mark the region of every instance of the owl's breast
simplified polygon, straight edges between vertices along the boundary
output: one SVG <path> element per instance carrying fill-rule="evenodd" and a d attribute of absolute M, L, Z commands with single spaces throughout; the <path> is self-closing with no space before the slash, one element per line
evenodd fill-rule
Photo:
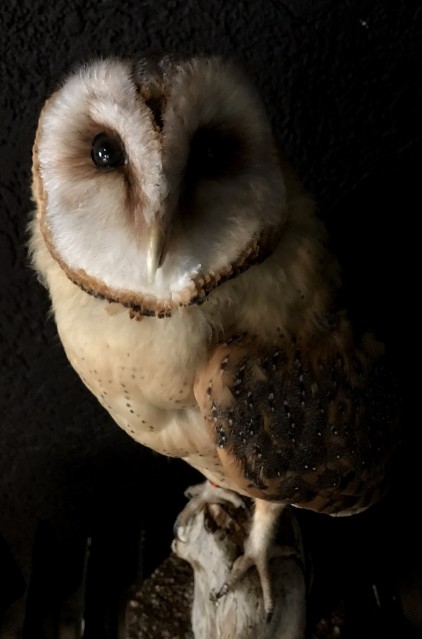
<path fill-rule="evenodd" d="M 54 285 L 50 286 L 58 331 L 69 361 L 88 389 L 92 392 L 118 425 L 137 441 L 165 455 L 180 457 L 197 467 L 218 464 L 215 448 L 204 425 L 193 391 L 194 379 L 208 352 L 206 323 L 198 309 L 183 311 L 184 315 L 165 319 L 145 318 L 139 321 L 130 318 L 128 310 L 91 297 L 79 290 L 71 283 L 60 279 L 60 288 Z M 64 287 L 68 294 L 63 296 Z"/>

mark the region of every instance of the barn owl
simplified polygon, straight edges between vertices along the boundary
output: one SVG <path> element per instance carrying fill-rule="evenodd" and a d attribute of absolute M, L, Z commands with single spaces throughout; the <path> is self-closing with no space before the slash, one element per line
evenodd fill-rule
<path fill-rule="evenodd" d="M 270 614 L 273 604 L 268 569 L 275 526 L 281 510 L 289 504 L 333 515 L 348 515 L 366 509 L 383 495 L 396 433 L 395 402 L 382 346 L 371 334 L 357 334 L 339 300 L 341 281 L 338 263 L 327 247 L 326 232 L 309 197 L 277 149 L 267 115 L 256 90 L 232 63 L 217 58 L 165 59 L 139 61 L 108 59 L 82 66 L 48 99 L 41 113 L 33 151 L 33 191 L 37 209 L 30 226 L 33 263 L 50 294 L 58 332 L 71 365 L 119 426 L 140 443 L 165 455 L 184 459 L 208 479 L 195 498 L 197 504 L 218 498 L 223 490 L 253 498 L 255 509 L 249 537 L 220 594 L 231 588 L 253 564 L 260 574 L 266 612 Z"/>

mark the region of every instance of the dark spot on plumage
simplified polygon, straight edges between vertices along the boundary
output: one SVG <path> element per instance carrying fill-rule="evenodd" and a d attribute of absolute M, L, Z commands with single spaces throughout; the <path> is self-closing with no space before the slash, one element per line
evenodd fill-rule
<path fill-rule="evenodd" d="M 197 295 L 196 295 L 189 301 L 189 305 L 198 305 L 202 304 L 205 300 L 206 298 L 205 296 Z"/>
<path fill-rule="evenodd" d="M 228 346 L 234 343 L 241 343 L 246 334 L 245 332 L 241 332 L 243 333 L 236 334 L 231 336 L 221 343 L 221 345 L 226 346 Z"/>
<path fill-rule="evenodd" d="M 220 366 L 220 370 L 225 371 L 228 365 L 229 360 L 229 356 L 227 356 L 221 361 Z"/>
<path fill-rule="evenodd" d="M 223 448 L 226 444 L 227 439 L 226 434 L 224 430 L 221 426 L 217 426 L 216 430 L 217 436 L 217 443 L 218 447 Z"/>
<path fill-rule="evenodd" d="M 135 306 L 131 308 L 133 310 L 140 313 L 141 314 L 149 317 L 153 317 L 157 314 L 153 311 L 148 309 L 142 308 L 139 306 Z M 167 315 L 159 313 L 159 317 L 163 318 Z M 170 314 L 171 313 L 167 314 L 170 315 Z"/>

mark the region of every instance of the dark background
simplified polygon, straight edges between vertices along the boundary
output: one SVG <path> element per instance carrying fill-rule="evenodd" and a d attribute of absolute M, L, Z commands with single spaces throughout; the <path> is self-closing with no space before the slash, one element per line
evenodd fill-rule
<path fill-rule="evenodd" d="M 422 136 L 422 7 L 419 0 L 323 0 L 167 1 L 58 0 L 54 3 L 14 0 L 0 3 L 0 370 L 0 627 L 3 615 L 3 637 L 12 637 L 24 623 L 24 637 L 55 637 L 66 596 L 80 584 L 87 536 L 92 539 L 90 567 L 82 596 L 89 600 L 86 637 L 114 637 L 113 617 L 120 595 L 132 581 L 150 572 L 168 552 L 172 522 L 184 503 L 183 488 L 198 477 L 188 467 L 147 452 L 121 432 L 83 386 L 66 361 L 50 316 L 47 296 L 28 266 L 25 229 L 31 209 L 30 190 L 31 148 L 39 112 L 46 97 L 75 63 L 100 55 L 139 55 L 150 49 L 188 53 L 221 53 L 239 59 L 258 86 L 268 108 L 276 135 L 305 185 L 314 195 L 344 269 L 348 296 L 356 321 L 373 326 L 386 342 L 403 383 L 406 414 L 403 424 L 403 457 L 389 500 L 373 513 L 350 523 L 303 516 L 308 548 L 317 547 L 315 565 L 322 564 L 327 588 L 366 604 L 376 580 L 383 605 L 370 609 L 378 621 L 362 624 L 362 612 L 350 624 L 352 637 L 389 636 L 390 620 L 404 608 L 410 622 L 422 616 L 409 606 L 407 593 L 421 580 L 419 538 L 415 516 L 420 504 L 419 454 L 420 404 L 413 369 L 420 378 L 418 261 Z M 141 529 L 143 552 L 137 553 Z M 377 635 L 380 617 L 384 634 Z"/>

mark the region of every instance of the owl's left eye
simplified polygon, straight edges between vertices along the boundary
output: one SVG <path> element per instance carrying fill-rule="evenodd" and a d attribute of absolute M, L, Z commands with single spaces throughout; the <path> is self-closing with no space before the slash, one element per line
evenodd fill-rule
<path fill-rule="evenodd" d="M 118 137 L 102 131 L 101 133 L 97 134 L 93 140 L 91 150 L 91 158 L 96 167 L 102 169 L 112 169 L 120 167 L 125 163 L 126 159 L 125 151 L 122 143 Z"/>

